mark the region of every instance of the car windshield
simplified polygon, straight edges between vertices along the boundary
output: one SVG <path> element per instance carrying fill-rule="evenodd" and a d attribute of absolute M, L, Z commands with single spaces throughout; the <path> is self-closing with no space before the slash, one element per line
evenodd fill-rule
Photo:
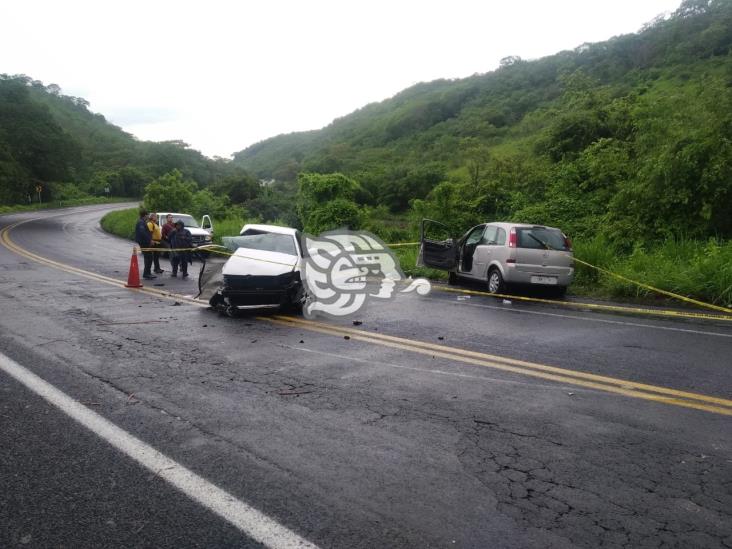
<path fill-rule="evenodd" d="M 545 249 L 547 244 L 549 249 L 558 250 L 567 250 L 566 244 L 562 232 L 557 229 L 550 229 L 542 227 L 535 227 L 531 228 L 517 228 L 518 242 L 518 247 L 522 248 Z"/>
<path fill-rule="evenodd" d="M 239 248 L 243 248 L 274 252 L 296 256 L 297 254 L 294 237 L 290 235 L 274 233 L 261 233 L 230 237 L 223 237 L 222 241 L 224 246 L 228 249 L 233 252 Z"/>
<path fill-rule="evenodd" d="M 183 222 L 185 227 L 198 228 L 200 227 L 193 217 L 189 215 L 177 215 L 173 214 L 173 221 L 174 223 L 179 220 Z"/>

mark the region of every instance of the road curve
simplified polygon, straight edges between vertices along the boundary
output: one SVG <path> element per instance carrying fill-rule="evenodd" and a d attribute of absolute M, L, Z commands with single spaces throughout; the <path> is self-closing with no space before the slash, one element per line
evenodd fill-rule
<path fill-rule="evenodd" d="M 175 464 L 171 468 L 189 471 L 303 540 L 322 547 L 564 547 L 630 546 L 723 547 L 732 545 L 732 438 L 731 325 L 720 322 L 656 319 L 574 311 L 546 304 L 508 304 L 485 297 L 434 292 L 429 296 L 401 295 L 392 303 L 367 309 L 357 320 L 320 324 L 275 315 L 229 319 L 190 302 L 197 282 L 161 276 L 144 292 L 124 289 L 132 244 L 102 232 L 97 222 L 110 205 L 0 216 L 4 245 L 0 249 L 0 352 Z M 150 470 L 0 370 L 0 546 L 136 546 L 185 547 L 260 546 L 261 539 L 173 483 L 167 472 Z"/>

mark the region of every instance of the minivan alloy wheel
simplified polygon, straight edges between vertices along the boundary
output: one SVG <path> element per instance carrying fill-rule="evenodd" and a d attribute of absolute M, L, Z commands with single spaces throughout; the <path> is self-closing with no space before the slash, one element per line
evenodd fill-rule
<path fill-rule="evenodd" d="M 489 273 L 488 284 L 488 291 L 491 293 L 500 293 L 503 289 L 503 280 L 501 275 L 499 271 L 495 268 Z"/>

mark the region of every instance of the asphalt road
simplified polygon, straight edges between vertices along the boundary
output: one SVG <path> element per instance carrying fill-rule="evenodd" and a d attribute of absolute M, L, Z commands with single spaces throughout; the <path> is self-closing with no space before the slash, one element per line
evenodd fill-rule
<path fill-rule="evenodd" d="M 287 529 L 319 547 L 732 547 L 732 323 L 613 315 L 573 310 L 554 305 L 503 301 L 436 291 L 426 297 L 409 294 L 368 309 L 354 319 L 322 324 L 270 315 L 230 319 L 180 297 L 196 295 L 196 280 L 171 279 L 167 272 L 147 286 L 158 294 L 129 290 L 99 276 L 125 280 L 132 244 L 102 232 L 97 222 L 108 205 L 0 217 L 0 228 L 27 221 L 4 234 L 25 255 L 0 247 L 0 352 L 118 427 Z M 166 479 L 166 472 L 149 470 L 0 370 L 0 547 L 259 547 L 255 539 Z"/>

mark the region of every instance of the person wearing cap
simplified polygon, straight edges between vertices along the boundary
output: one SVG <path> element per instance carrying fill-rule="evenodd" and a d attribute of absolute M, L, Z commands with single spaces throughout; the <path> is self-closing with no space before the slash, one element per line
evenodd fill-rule
<path fill-rule="evenodd" d="M 188 274 L 187 270 L 191 255 L 190 250 L 193 246 L 191 233 L 186 229 L 182 220 L 175 221 L 175 229 L 169 235 L 169 241 L 171 246 L 172 264 L 172 277 L 177 277 L 178 268 L 180 267 L 183 278 L 187 278 Z"/>
<path fill-rule="evenodd" d="M 139 212 L 139 218 L 135 228 L 135 240 L 142 250 L 144 262 L 143 278 L 149 280 L 157 277 L 151 273 L 151 269 L 153 261 L 153 252 L 146 250 L 150 248 L 152 244 L 152 236 L 147 225 L 147 220 L 148 212 L 142 207 Z"/>

